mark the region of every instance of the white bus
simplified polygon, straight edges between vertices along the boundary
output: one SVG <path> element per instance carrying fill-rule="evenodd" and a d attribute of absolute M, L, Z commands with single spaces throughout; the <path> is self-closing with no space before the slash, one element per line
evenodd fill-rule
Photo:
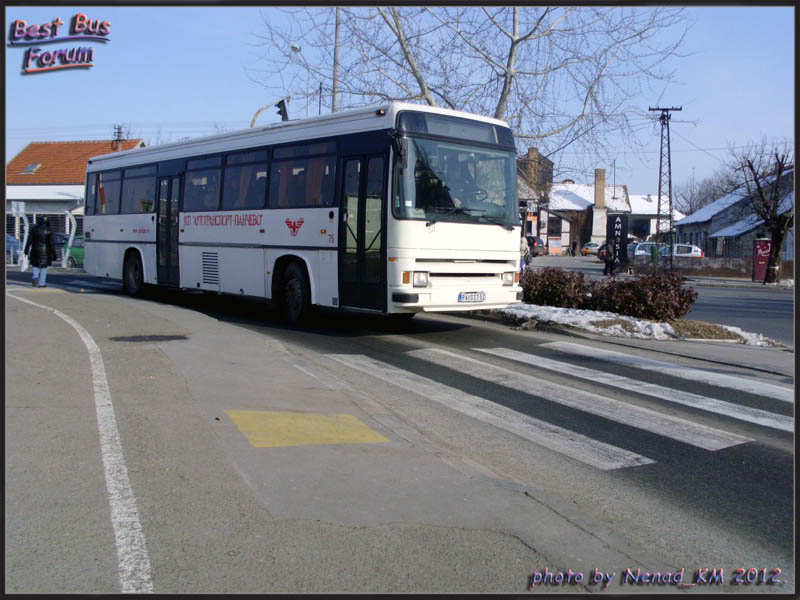
<path fill-rule="evenodd" d="M 353 309 L 411 316 L 420 311 L 454 311 L 504 307 L 521 299 L 519 280 L 520 221 L 516 188 L 515 146 L 512 132 L 503 121 L 443 109 L 404 103 L 389 104 L 95 157 L 88 162 L 85 213 L 85 269 L 89 274 L 121 280 L 127 293 L 137 297 L 145 284 L 261 298 L 274 301 L 289 323 L 301 320 L 312 306 Z"/>

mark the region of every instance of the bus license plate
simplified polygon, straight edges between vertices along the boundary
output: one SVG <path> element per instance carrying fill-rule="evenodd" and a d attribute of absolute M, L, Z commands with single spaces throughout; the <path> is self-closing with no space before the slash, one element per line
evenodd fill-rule
<path fill-rule="evenodd" d="M 458 302 L 481 302 L 485 301 L 485 293 L 481 291 L 482 292 L 460 292 L 458 298 Z"/>

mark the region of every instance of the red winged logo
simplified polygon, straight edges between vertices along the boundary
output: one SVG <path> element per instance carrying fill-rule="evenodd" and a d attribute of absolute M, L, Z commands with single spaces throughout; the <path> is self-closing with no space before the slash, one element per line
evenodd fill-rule
<path fill-rule="evenodd" d="M 299 230 L 302 226 L 304 222 L 303 217 L 296 221 L 287 218 L 285 222 L 290 230 L 292 237 L 296 236 Z"/>

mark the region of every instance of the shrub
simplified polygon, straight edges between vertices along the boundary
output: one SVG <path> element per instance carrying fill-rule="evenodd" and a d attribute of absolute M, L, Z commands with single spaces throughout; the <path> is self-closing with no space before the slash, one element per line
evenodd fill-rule
<path fill-rule="evenodd" d="M 675 320 L 687 314 L 697 297 L 697 292 L 688 288 L 682 288 L 682 277 L 675 273 L 642 275 L 632 279 L 613 278 L 602 281 L 587 281 L 582 273 L 573 273 L 553 268 L 546 268 L 535 272 L 526 272 L 521 281 L 523 289 L 523 301 L 539 305 L 613 312 L 622 315 L 661 322 Z"/>
<path fill-rule="evenodd" d="M 549 267 L 535 271 L 526 271 L 521 279 L 521 285 L 523 289 L 523 301 L 531 304 L 570 308 L 584 308 L 585 298 L 589 290 L 589 284 L 582 273 L 568 272 L 555 268 Z"/>

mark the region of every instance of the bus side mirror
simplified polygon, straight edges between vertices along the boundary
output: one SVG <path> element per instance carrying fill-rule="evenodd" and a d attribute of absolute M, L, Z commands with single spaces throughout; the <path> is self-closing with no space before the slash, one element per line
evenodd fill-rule
<path fill-rule="evenodd" d="M 408 144 L 408 138 L 403 138 L 397 130 L 391 130 L 390 134 L 392 137 L 392 145 L 398 160 L 399 166 L 404 169 L 407 168 Z"/>
<path fill-rule="evenodd" d="M 404 170 L 408 165 L 408 138 L 401 138 L 400 143 L 400 154 L 401 166 Z"/>

